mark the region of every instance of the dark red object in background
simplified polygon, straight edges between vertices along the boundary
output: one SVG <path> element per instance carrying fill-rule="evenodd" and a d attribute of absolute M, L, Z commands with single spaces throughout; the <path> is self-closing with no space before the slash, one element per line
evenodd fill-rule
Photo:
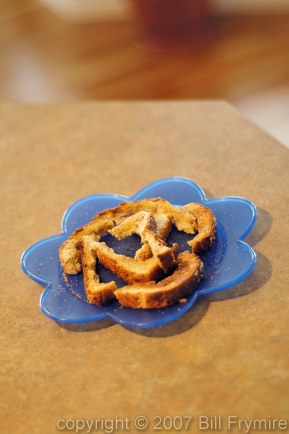
<path fill-rule="evenodd" d="M 197 43 L 205 38 L 208 33 L 209 28 L 210 4 L 210 0 L 130 0 L 132 5 L 137 27 L 137 36 L 140 42 L 150 45 L 161 46 L 170 46 L 181 45 L 191 43 Z"/>

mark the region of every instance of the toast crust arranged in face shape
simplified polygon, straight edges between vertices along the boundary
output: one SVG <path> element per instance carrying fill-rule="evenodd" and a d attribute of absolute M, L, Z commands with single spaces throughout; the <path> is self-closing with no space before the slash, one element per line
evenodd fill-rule
<path fill-rule="evenodd" d="M 87 224 L 76 230 L 60 247 L 59 254 L 63 270 L 66 274 L 76 274 L 83 270 L 85 291 L 89 302 L 99 305 L 103 305 L 116 298 L 123 306 L 135 308 L 157 308 L 169 306 L 188 296 L 195 288 L 203 274 L 203 264 L 197 254 L 204 252 L 210 248 L 216 236 L 216 222 L 212 211 L 203 205 L 196 203 L 190 203 L 182 207 L 174 206 L 164 199 L 157 198 L 129 202 L 125 202 L 114 208 L 108 209 L 99 213 Z M 141 238 L 142 246 L 135 254 L 134 258 L 115 253 L 105 242 L 101 242 L 101 237 L 109 233 L 120 240 L 137 233 Z M 193 252 L 186 251 L 178 255 L 178 244 L 168 247 L 166 240 L 170 232 L 172 223 L 179 230 L 195 236 L 187 242 Z M 114 281 L 107 283 L 101 283 L 96 272 L 97 261 L 123 279 L 128 285 L 118 289 Z"/>

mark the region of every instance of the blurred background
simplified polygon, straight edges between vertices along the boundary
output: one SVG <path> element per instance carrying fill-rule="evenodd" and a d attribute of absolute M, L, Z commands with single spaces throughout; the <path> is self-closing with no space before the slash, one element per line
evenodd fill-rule
<path fill-rule="evenodd" d="M 0 101 L 24 103 L 69 102 L 88 100 L 131 100 L 218 99 L 227 100 L 249 119 L 259 125 L 289 148 L 289 0 L 185 0 L 0 0 L 1 13 L 0 18 Z"/>

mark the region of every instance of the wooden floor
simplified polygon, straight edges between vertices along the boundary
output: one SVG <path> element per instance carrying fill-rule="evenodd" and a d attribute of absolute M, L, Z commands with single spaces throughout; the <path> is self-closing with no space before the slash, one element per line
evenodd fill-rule
<path fill-rule="evenodd" d="M 197 49 L 189 48 L 181 50 L 161 51 L 148 50 L 137 45 L 132 24 L 122 21 L 79 24 L 68 23 L 59 19 L 35 0 L 2 0 L 0 22 L 0 99 L 17 102 L 56 102 L 101 99 L 182 99 L 199 98 L 211 99 L 218 98 L 228 100 L 240 107 L 246 107 L 246 101 L 262 97 L 267 93 L 289 96 L 289 16 L 246 17 L 216 18 L 210 40 Z"/>

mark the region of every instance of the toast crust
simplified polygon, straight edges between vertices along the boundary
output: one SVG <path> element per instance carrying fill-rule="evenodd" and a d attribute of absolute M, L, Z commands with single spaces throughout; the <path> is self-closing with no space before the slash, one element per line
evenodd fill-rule
<path fill-rule="evenodd" d="M 167 238 L 171 230 L 171 223 L 167 216 L 164 214 L 154 215 L 155 225 L 156 223 L 155 231 L 157 235 L 161 240 L 166 241 Z M 135 259 L 143 260 L 147 259 L 152 256 L 152 252 L 150 246 L 148 242 L 144 242 L 140 249 L 137 250 L 135 255 Z"/>
<path fill-rule="evenodd" d="M 174 269 L 177 265 L 173 251 L 173 249 L 168 247 L 165 242 L 158 236 L 157 226 L 167 229 L 161 235 L 167 234 L 171 226 L 170 221 L 165 214 L 158 215 L 158 223 L 150 212 L 142 211 L 128 217 L 122 222 L 109 231 L 113 235 L 120 240 L 134 234 L 138 234 L 144 246 L 148 245 L 152 255 L 155 257 L 161 269 L 166 273 L 168 273 Z M 135 259 L 139 262 L 136 258 L 140 257 L 137 251 Z M 144 255 L 142 251 L 142 261 L 144 257 Z"/>
<path fill-rule="evenodd" d="M 158 280 L 164 277 L 164 273 L 155 257 L 152 257 L 143 261 L 137 260 L 114 252 L 114 250 L 109 247 L 103 242 L 98 242 L 95 246 L 98 258 L 103 266 L 109 269 L 123 279 L 126 283 L 143 282 L 154 280 Z"/>
<path fill-rule="evenodd" d="M 197 254 L 203 253 L 208 250 L 212 245 L 215 239 L 216 235 L 216 221 L 213 212 L 208 208 L 200 204 L 196 203 L 189 203 L 183 207 L 190 212 L 196 217 L 197 223 L 197 234 L 192 240 L 188 241 L 188 245 L 193 249 L 191 250 Z"/>
<path fill-rule="evenodd" d="M 78 228 L 61 246 L 59 250 L 59 254 L 60 260 L 63 270 L 67 274 L 75 274 L 79 273 L 82 269 L 80 246 L 82 238 L 86 235 L 93 235 L 95 241 L 97 241 L 111 229 L 114 225 L 113 221 L 106 219 L 101 219 L 103 220 L 94 221 L 94 223 Z"/>
<path fill-rule="evenodd" d="M 107 209 L 97 214 L 90 222 L 74 231 L 72 235 L 64 242 L 60 248 L 59 253 L 60 259 L 64 272 L 68 274 L 76 274 L 81 271 L 82 267 L 79 249 L 80 239 L 85 235 L 95 234 L 100 239 L 110 229 L 117 223 L 121 222 L 123 218 L 128 217 L 140 211 L 144 211 L 151 212 L 153 215 L 164 214 L 174 223 L 179 230 L 191 234 L 195 234 L 197 227 L 197 221 L 195 216 L 187 209 L 174 206 L 169 202 L 161 198 L 153 198 L 151 199 L 144 199 L 132 202 L 123 202 L 118 207 Z"/>
<path fill-rule="evenodd" d="M 114 293 L 120 304 L 126 307 L 147 309 L 167 307 L 179 301 L 180 299 L 182 303 L 184 298 L 191 294 L 202 277 L 203 273 L 203 264 L 199 257 L 189 251 L 185 251 L 178 256 L 178 265 L 173 274 L 156 283 L 152 281 L 145 283 L 138 283 L 122 287 Z"/>
<path fill-rule="evenodd" d="M 127 307 L 149 309 L 166 307 L 179 302 L 185 302 L 187 297 L 194 289 L 203 275 L 203 263 L 197 255 L 209 249 L 214 241 L 216 234 L 216 223 L 212 210 L 198 203 L 190 203 L 182 207 L 173 206 L 166 200 L 159 198 L 155 198 L 129 202 L 125 202 L 114 208 L 108 209 L 99 213 L 87 224 L 77 229 L 60 247 L 59 254 L 62 267 L 66 274 L 76 274 L 83 269 L 84 284 L 88 302 L 98 305 L 103 305 L 116 298 L 122 305 Z M 133 258 L 117 254 L 100 239 L 109 232 L 117 238 L 122 239 L 133 234 L 138 234 L 142 240 L 142 245 Z M 178 255 L 178 245 L 167 246 L 166 241 L 171 229 L 171 222 L 180 230 L 196 236 L 187 242 L 193 252 L 186 251 Z M 96 271 L 97 260 L 129 284 L 118 289 L 114 281 L 102 284 Z"/>
<path fill-rule="evenodd" d="M 96 245 L 95 237 L 91 235 L 86 235 L 81 238 L 80 247 L 83 270 L 84 286 L 88 301 L 91 303 L 98 305 L 103 305 L 115 298 L 114 293 L 117 287 L 114 281 L 107 283 L 100 283 L 98 274 L 96 272 L 97 255 L 96 254 L 95 243 Z"/>

